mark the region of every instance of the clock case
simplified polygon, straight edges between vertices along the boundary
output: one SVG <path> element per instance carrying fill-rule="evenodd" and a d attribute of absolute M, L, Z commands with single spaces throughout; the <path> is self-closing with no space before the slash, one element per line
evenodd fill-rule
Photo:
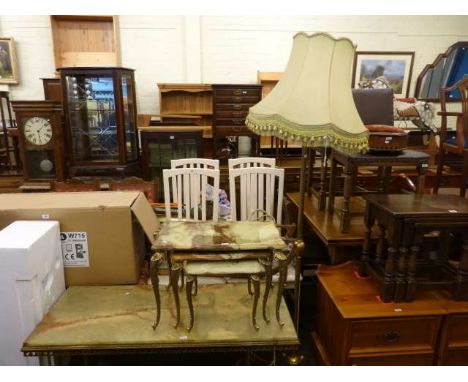
<path fill-rule="evenodd" d="M 64 149 L 63 145 L 62 116 L 63 110 L 60 102 L 44 101 L 12 101 L 12 105 L 14 110 L 19 131 L 20 147 L 20 152 L 23 165 L 23 172 L 25 180 L 32 181 L 46 181 L 54 179 L 60 181 L 66 180 L 66 171 Z M 25 136 L 24 127 L 28 120 L 35 117 L 43 118 L 49 120 L 52 128 L 52 137 L 50 141 L 42 145 L 35 144 L 28 141 Z M 40 165 L 42 160 L 49 160 L 54 164 L 53 171 L 48 172 L 41 169 Z"/>
<path fill-rule="evenodd" d="M 79 176 L 139 176 L 141 172 L 139 146 L 137 128 L 137 117 L 134 70 L 120 67 L 72 67 L 68 68 L 58 68 L 62 90 L 65 126 L 65 136 L 69 166 L 68 171 L 70 177 Z M 78 90 L 74 95 L 73 80 L 77 85 Z M 109 122 L 109 115 L 112 111 L 112 122 Z M 83 90 L 85 84 L 90 84 L 87 88 Z M 88 95 L 84 92 L 89 89 Z"/>

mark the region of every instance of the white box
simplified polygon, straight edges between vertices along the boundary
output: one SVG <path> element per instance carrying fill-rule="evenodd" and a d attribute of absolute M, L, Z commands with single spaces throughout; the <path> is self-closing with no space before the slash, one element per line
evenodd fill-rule
<path fill-rule="evenodd" d="M 37 358 L 24 357 L 20 350 L 24 341 L 65 290 L 64 271 L 61 247 L 59 223 L 55 221 L 16 221 L 0 231 L 0 365 L 35 365 L 39 363 Z"/>

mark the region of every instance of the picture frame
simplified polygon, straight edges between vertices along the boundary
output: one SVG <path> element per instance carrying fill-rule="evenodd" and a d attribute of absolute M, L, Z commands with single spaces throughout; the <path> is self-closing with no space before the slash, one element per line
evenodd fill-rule
<path fill-rule="evenodd" d="M 16 52 L 14 39 L 10 37 L 0 37 L 0 84 L 19 84 L 19 78 L 17 66 Z"/>
<path fill-rule="evenodd" d="M 391 51 L 386 52 L 380 51 L 357 51 L 354 58 L 352 88 L 381 88 L 392 87 L 396 98 L 407 98 L 409 95 L 415 52 Z"/>

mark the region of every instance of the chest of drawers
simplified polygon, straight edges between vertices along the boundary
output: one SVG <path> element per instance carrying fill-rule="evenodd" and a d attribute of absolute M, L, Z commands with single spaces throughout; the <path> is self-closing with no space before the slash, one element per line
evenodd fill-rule
<path fill-rule="evenodd" d="M 212 84 L 213 96 L 213 155 L 220 159 L 225 159 L 237 157 L 237 140 L 239 136 L 247 136 L 251 138 L 251 155 L 259 155 L 260 143 L 259 136 L 250 131 L 245 125 L 245 119 L 248 113 L 249 108 L 260 101 L 262 85 L 243 84 L 233 85 L 235 84 Z"/>
<path fill-rule="evenodd" d="M 314 349 L 320 363 L 328 365 L 468 365 L 468 303 L 464 301 L 454 301 L 446 291 L 420 291 L 412 303 L 384 303 L 378 298 L 379 290 L 371 278 L 362 279 L 357 276 L 357 269 L 351 262 L 339 266 L 329 267 L 320 267 L 318 274 L 319 285 L 318 292 L 316 327 L 312 334 Z"/>

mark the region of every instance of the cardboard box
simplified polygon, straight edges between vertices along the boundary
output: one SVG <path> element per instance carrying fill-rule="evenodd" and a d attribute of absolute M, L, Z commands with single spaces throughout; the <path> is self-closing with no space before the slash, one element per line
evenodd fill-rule
<path fill-rule="evenodd" d="M 154 237 L 154 233 L 158 228 L 158 220 L 144 195 L 139 192 L 117 192 L 105 191 L 98 192 L 0 194 L 0 230 L 16 220 L 55 220 L 60 223 L 62 246 L 65 268 L 65 277 L 66 285 L 113 285 L 137 283 L 143 262 L 145 250 L 145 235 L 152 244 Z"/>
<path fill-rule="evenodd" d="M 16 221 L 0 231 L 0 332 L 2 336 L 0 351 L 0 365 L 40 365 L 37 357 L 24 357 L 20 351 L 24 341 L 65 290 L 64 274 L 59 225 L 57 221 Z"/>

